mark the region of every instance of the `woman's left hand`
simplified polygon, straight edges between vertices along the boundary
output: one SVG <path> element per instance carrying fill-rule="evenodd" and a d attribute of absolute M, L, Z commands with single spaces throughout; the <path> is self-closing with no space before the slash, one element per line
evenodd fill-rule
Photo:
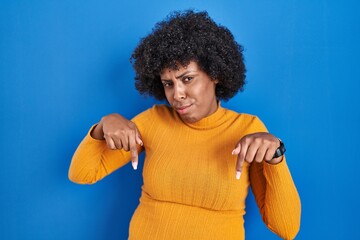
<path fill-rule="evenodd" d="M 282 161 L 283 155 L 277 158 L 273 158 L 274 155 L 277 149 L 280 145 L 280 140 L 273 135 L 265 132 L 258 132 L 251 134 L 247 135 L 240 139 L 240 141 L 236 144 L 235 148 L 232 152 L 233 155 L 238 155 L 237 159 L 236 168 L 236 178 L 240 179 L 241 172 L 245 161 L 251 163 L 254 161 L 259 163 L 265 161 L 271 164 L 276 164 Z"/>

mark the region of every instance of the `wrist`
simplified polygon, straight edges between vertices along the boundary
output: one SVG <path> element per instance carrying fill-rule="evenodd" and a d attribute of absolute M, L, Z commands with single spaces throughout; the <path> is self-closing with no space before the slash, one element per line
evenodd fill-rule
<path fill-rule="evenodd" d="M 283 156 L 286 151 L 286 149 L 284 144 L 278 137 L 279 142 L 279 146 L 276 150 L 273 156 L 273 159 L 278 158 L 281 156 Z"/>
<path fill-rule="evenodd" d="M 276 150 L 273 157 L 270 161 L 267 162 L 271 164 L 276 164 L 280 163 L 283 159 L 284 154 L 286 150 L 284 143 L 279 139 L 278 138 L 279 142 L 279 146 Z"/>
<path fill-rule="evenodd" d="M 282 162 L 283 158 L 283 154 L 282 156 L 275 158 L 274 158 L 269 161 L 266 162 L 270 164 L 272 165 L 275 165 L 281 162 Z"/>

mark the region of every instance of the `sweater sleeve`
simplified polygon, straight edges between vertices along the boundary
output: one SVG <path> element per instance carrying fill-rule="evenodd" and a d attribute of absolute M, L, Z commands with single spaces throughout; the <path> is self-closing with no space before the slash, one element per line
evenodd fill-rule
<path fill-rule="evenodd" d="M 273 165 L 265 162 L 259 163 L 252 163 L 250 169 L 250 179 L 251 187 L 264 222 L 269 229 L 284 239 L 294 239 L 298 232 L 300 227 L 301 207 L 300 199 L 296 188 L 287 165 L 285 155 L 281 163 Z M 267 132 L 266 128 L 262 122 L 257 118 L 256 123 L 258 131 Z"/>
<path fill-rule="evenodd" d="M 95 183 L 126 164 L 131 160 L 131 155 L 130 151 L 120 150 L 112 150 L 108 148 L 105 140 L 99 140 L 92 138 L 90 134 L 95 126 L 95 124 L 89 131 L 78 147 L 73 156 L 70 166 L 68 174 L 69 179 L 74 182 L 80 184 L 91 184 Z M 134 117 L 132 120 L 138 128 L 144 140 L 144 136 L 146 136 L 146 129 L 145 124 L 148 119 L 148 110 Z M 138 145 L 137 146 L 139 154 L 145 149 Z"/>

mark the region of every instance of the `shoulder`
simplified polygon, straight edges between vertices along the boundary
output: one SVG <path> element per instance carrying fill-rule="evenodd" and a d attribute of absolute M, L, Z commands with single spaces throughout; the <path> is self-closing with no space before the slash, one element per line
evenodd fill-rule
<path fill-rule="evenodd" d="M 135 117 L 131 120 L 135 122 L 144 121 L 149 121 L 150 119 L 153 120 L 159 118 L 174 118 L 176 117 L 172 108 L 164 104 L 156 104 L 151 107 L 135 116 Z"/>
<path fill-rule="evenodd" d="M 171 107 L 165 104 L 155 104 L 151 109 L 150 107 L 151 112 L 152 110 L 154 114 L 168 114 L 173 112 Z"/>
<path fill-rule="evenodd" d="M 149 109 L 148 110 L 149 113 L 147 114 L 150 114 L 155 117 L 168 118 L 172 118 L 176 117 L 174 115 L 175 113 L 171 107 L 165 104 L 155 104 Z"/>
<path fill-rule="evenodd" d="M 230 109 L 224 108 L 225 109 L 226 117 L 232 119 L 239 121 L 250 123 L 257 122 L 257 121 L 261 121 L 257 115 L 255 115 L 247 113 L 240 113 Z"/>
<path fill-rule="evenodd" d="M 262 131 L 266 132 L 267 130 L 265 125 L 257 115 L 255 115 L 247 113 L 239 113 L 235 111 L 229 109 L 225 109 L 226 111 L 226 117 L 230 120 L 234 122 L 234 124 L 236 124 L 240 126 L 244 129 L 248 129 L 250 132 L 254 131 L 258 131 L 258 132 Z"/>

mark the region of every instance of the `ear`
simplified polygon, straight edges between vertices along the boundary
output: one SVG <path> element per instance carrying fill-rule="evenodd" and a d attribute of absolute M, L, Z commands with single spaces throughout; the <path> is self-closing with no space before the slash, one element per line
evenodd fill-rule
<path fill-rule="evenodd" d="M 220 83 L 219 82 L 219 80 L 216 79 L 212 81 L 215 83 L 216 84 Z"/>

